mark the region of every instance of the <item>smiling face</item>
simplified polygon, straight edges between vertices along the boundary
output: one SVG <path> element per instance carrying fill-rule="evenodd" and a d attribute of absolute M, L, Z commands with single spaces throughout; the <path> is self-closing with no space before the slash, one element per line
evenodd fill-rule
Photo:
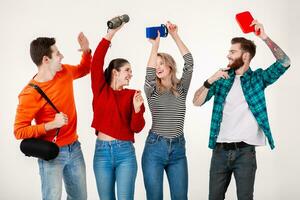
<path fill-rule="evenodd" d="M 235 70 L 236 70 L 243 66 L 244 65 L 243 56 L 244 53 L 242 49 L 241 48 L 239 43 L 235 43 L 237 44 L 232 44 L 228 54 L 227 57 L 229 61 L 228 66 L 229 67 Z"/>
<path fill-rule="evenodd" d="M 115 82 L 118 86 L 119 87 L 128 86 L 130 81 L 132 77 L 132 71 L 131 66 L 128 62 L 121 67 L 120 66 L 119 70 L 113 69 L 113 82 Z"/>
<path fill-rule="evenodd" d="M 231 45 L 228 56 L 227 57 L 229 61 L 228 67 L 229 67 L 235 70 L 236 72 L 239 71 L 239 73 L 244 72 L 248 69 L 251 61 L 254 56 L 255 56 L 256 52 L 256 46 L 253 41 L 247 39 L 242 37 L 236 37 L 231 39 Z"/>
<path fill-rule="evenodd" d="M 60 71 L 62 68 L 62 66 L 61 62 L 64 57 L 63 56 L 58 49 L 56 45 L 52 45 L 51 48 L 52 53 L 51 54 L 51 58 L 50 58 L 46 56 L 45 57 L 47 58 L 45 58 L 48 63 L 50 68 L 55 71 Z"/>
<path fill-rule="evenodd" d="M 166 65 L 165 61 L 163 60 L 161 56 L 158 56 L 157 58 L 156 71 L 156 75 L 159 79 L 163 79 L 170 76 L 171 69 L 170 66 Z"/>
<path fill-rule="evenodd" d="M 172 93 L 176 95 L 178 94 L 177 89 L 177 85 L 178 87 L 179 80 L 176 76 L 177 69 L 176 68 L 176 63 L 172 56 L 166 53 L 159 53 L 157 54 L 156 73 L 156 82 L 159 93 L 160 92 L 167 90 L 171 91 Z"/>

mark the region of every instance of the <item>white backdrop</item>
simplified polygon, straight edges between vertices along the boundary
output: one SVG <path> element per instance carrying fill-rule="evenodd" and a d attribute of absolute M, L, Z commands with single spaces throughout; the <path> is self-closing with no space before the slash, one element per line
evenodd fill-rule
<path fill-rule="evenodd" d="M 65 57 L 62 63 L 77 64 L 81 58 L 78 52 L 77 34 L 82 30 L 90 40 L 90 46 L 93 51 L 101 38 L 106 32 L 106 21 L 114 16 L 127 13 L 130 17 L 130 21 L 115 37 L 107 55 L 106 64 L 114 57 L 124 57 L 130 61 L 133 69 L 133 78 L 129 87 L 143 89 L 145 69 L 151 46 L 145 37 L 145 27 L 158 25 L 170 20 L 178 25 L 180 35 L 193 54 L 195 63 L 193 78 L 187 100 L 187 110 L 185 124 L 185 134 L 187 142 L 187 151 L 189 170 L 189 198 L 193 200 L 208 199 L 208 180 L 211 151 L 207 148 L 212 105 L 212 101 L 200 108 L 192 106 L 192 98 L 196 89 L 201 86 L 204 80 L 219 68 L 225 66 L 228 62 L 226 58 L 232 37 L 244 36 L 255 41 L 257 48 L 257 54 L 251 64 L 252 68 L 267 67 L 275 61 L 271 52 L 265 44 L 253 34 L 244 35 L 233 18 L 237 12 L 248 10 L 264 25 L 267 33 L 291 58 L 292 66 L 282 78 L 266 91 L 268 110 L 276 147 L 272 152 L 269 147 L 257 148 L 258 169 L 256 174 L 255 199 L 266 200 L 299 199 L 300 194 L 298 181 L 300 177 L 299 140 L 299 91 L 300 87 L 299 74 L 299 18 L 300 3 L 296 0 L 261 0 L 242 1 L 228 0 L 224 1 L 212 0 L 161 1 L 155 0 L 150 1 L 134 0 L 121 1 L 113 0 L 108 1 L 92 0 L 79 1 L 73 0 L 28 0 L 24 1 L 10 0 L 0 0 L 1 50 L 0 85 L 2 93 L 0 109 L 0 200 L 41 199 L 40 180 L 36 159 L 25 157 L 19 150 L 19 142 L 13 136 L 13 126 L 17 102 L 17 95 L 37 70 L 29 56 L 29 43 L 38 36 L 51 36 L 57 38 L 57 45 Z M 92 118 L 90 75 L 74 83 L 78 118 L 78 131 L 84 153 L 87 169 L 88 195 L 89 199 L 98 199 L 92 164 L 95 139 L 94 131 L 90 126 Z M 151 116 L 146 102 L 146 127 L 136 138 L 135 144 L 139 168 L 136 182 L 135 199 L 146 200 L 140 163 L 145 139 L 151 124 Z M 171 53 L 177 62 L 181 73 L 183 61 L 172 39 L 169 37 L 161 40 L 161 51 Z M 234 179 L 231 180 L 226 199 L 236 199 Z M 168 185 L 165 177 L 164 194 L 166 199 L 170 199 Z"/>

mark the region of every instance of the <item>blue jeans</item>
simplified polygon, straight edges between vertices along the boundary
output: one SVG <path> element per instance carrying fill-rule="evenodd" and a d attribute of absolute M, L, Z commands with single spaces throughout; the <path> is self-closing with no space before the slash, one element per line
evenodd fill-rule
<path fill-rule="evenodd" d="M 39 169 L 40 174 L 41 178 L 42 188 L 42 200 L 60 200 L 62 192 L 62 180 L 64 180 L 67 196 L 67 200 L 83 200 L 87 199 L 86 174 L 86 169 L 84 160 L 80 145 L 80 142 L 77 141 L 72 144 L 60 147 L 59 155 L 54 159 L 49 161 L 38 159 Z"/>
<path fill-rule="evenodd" d="M 217 146 L 213 151 L 211 161 L 210 171 L 209 194 L 209 200 L 224 200 L 226 191 L 230 182 L 232 173 L 233 173 L 235 178 L 237 191 L 237 195 L 239 200 L 253 200 L 253 196 L 255 176 L 256 171 L 257 167 L 256 162 L 256 155 L 254 146 L 250 146 L 233 150 L 226 150 L 220 146 Z"/>
<path fill-rule="evenodd" d="M 115 200 L 115 181 L 117 184 L 117 196 L 119 200 L 133 200 L 134 198 L 135 181 L 137 172 L 137 164 L 134 146 L 131 141 L 119 141 L 121 140 L 106 141 L 98 140 L 97 138 L 94 157 L 94 164 L 93 164 L 99 197 L 102 200 Z"/>
<path fill-rule="evenodd" d="M 187 200 L 188 184 L 188 173 L 186 153 L 185 146 L 185 140 L 183 135 L 176 138 L 169 139 L 159 136 L 155 133 L 150 132 L 147 138 L 142 158 L 142 165 L 144 181 L 147 197 L 148 200 L 163 200 L 163 181 L 164 171 L 165 169 L 168 178 L 171 197 L 172 200 Z"/>

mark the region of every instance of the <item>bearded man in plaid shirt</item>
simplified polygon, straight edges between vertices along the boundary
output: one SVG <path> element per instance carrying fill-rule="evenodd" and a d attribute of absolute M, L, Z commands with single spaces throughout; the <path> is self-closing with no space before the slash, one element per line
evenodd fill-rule
<path fill-rule="evenodd" d="M 225 194 L 233 172 L 236 182 L 238 200 L 253 200 L 255 174 L 257 166 L 256 159 L 255 146 L 262 146 L 266 144 L 266 138 L 272 150 L 274 147 L 274 143 L 271 132 L 268 118 L 264 91 L 266 87 L 275 82 L 290 67 L 290 59 L 266 34 L 262 24 L 255 20 L 252 23 L 259 38 L 263 40 L 271 50 L 277 61 L 266 69 L 259 69 L 252 71 L 250 67 L 251 59 L 255 56 L 256 48 L 255 44 L 251 41 L 241 37 L 231 39 L 231 47 L 227 56 L 229 63 L 227 68 L 218 70 L 215 74 L 204 82 L 204 85 L 197 90 L 194 96 L 193 102 L 195 106 L 201 106 L 214 95 L 214 101 L 209 140 L 209 148 L 213 149 L 210 168 L 209 196 L 209 200 L 221 200 L 225 199 Z"/>

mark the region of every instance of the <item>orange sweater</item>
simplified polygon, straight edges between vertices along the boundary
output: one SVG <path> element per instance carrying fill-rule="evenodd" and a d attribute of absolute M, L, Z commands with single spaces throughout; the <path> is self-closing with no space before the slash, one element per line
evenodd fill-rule
<path fill-rule="evenodd" d="M 45 82 L 36 82 L 33 78 L 30 82 L 39 86 L 58 109 L 61 112 L 65 113 L 68 117 L 68 124 L 62 127 L 61 128 L 56 143 L 58 146 L 62 146 L 70 144 L 77 140 L 78 136 L 76 132 L 77 122 L 77 118 L 73 90 L 73 80 L 84 76 L 90 72 L 91 58 L 91 53 L 85 54 L 84 52 L 80 64 L 77 66 L 63 64 L 61 71 L 57 72 L 52 80 Z M 45 123 L 54 120 L 56 112 L 36 90 L 27 84 L 19 95 L 19 103 L 17 108 L 14 126 L 14 134 L 17 139 L 32 138 L 40 138 L 51 142 L 55 135 L 56 129 L 46 132 L 45 127 Z M 35 125 L 30 124 L 34 118 L 35 120 Z"/>

